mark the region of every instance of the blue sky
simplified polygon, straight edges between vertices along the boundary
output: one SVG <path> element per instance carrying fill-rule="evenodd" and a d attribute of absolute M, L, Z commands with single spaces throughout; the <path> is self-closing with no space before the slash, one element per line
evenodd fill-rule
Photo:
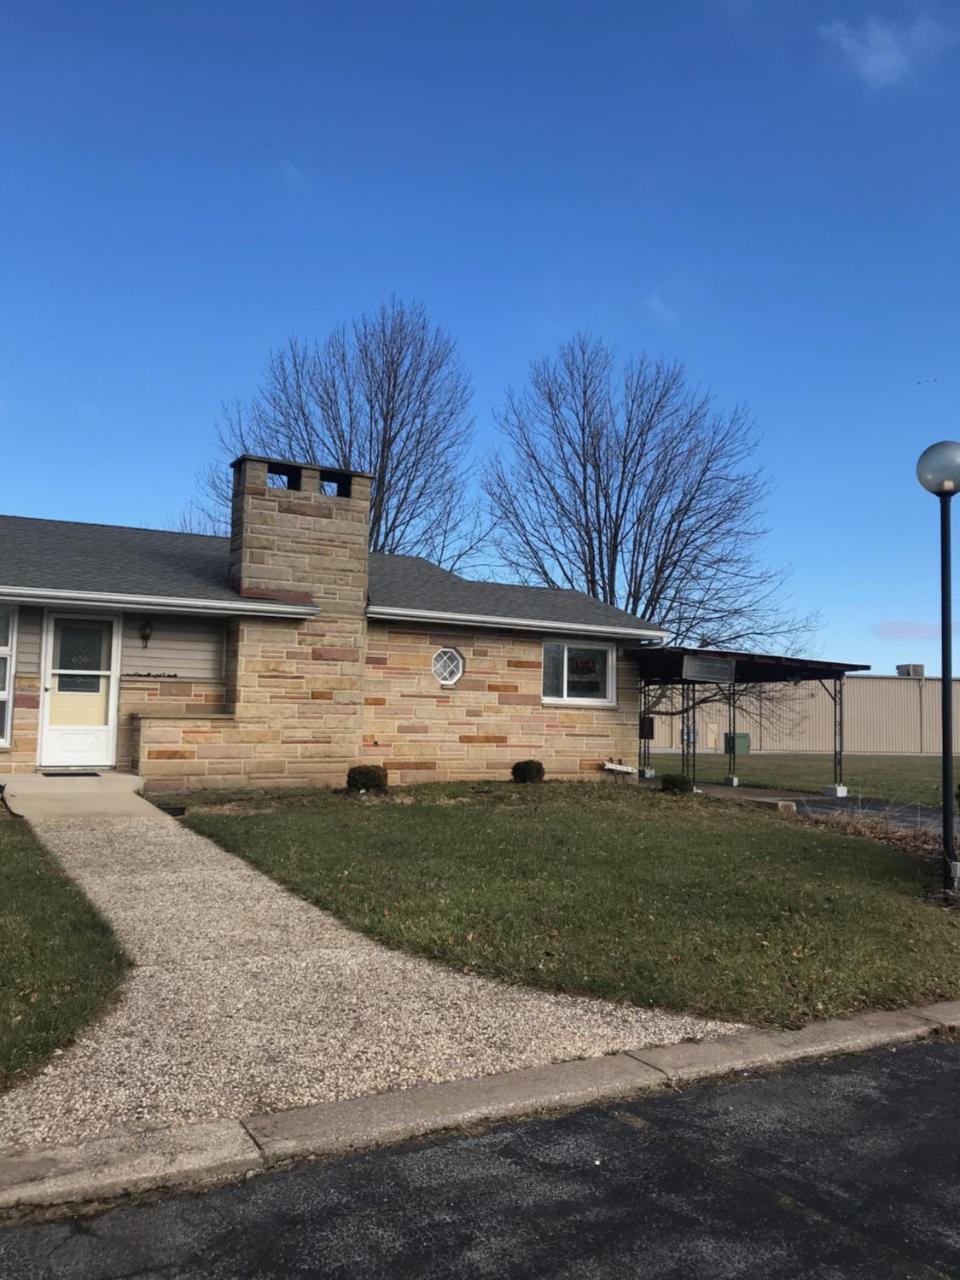
<path fill-rule="evenodd" d="M 418 299 L 457 340 L 473 379 L 481 448 L 504 389 L 578 327 L 600 334 L 620 349 L 680 358 L 722 404 L 749 403 L 762 435 L 761 460 L 773 482 L 766 556 L 793 565 L 793 603 L 823 615 L 815 651 L 891 671 L 898 660 L 937 664 L 936 510 L 912 474 L 917 455 L 931 440 L 960 436 L 960 165 L 960 9 L 934 1 L 685 0 L 681 2 L 387 3 L 11 0 L 0 28 L 0 426 L 8 513 L 160 526 L 176 521 L 213 446 L 219 403 L 252 393 L 267 350 L 290 335 L 315 336 L 392 294 Z"/>

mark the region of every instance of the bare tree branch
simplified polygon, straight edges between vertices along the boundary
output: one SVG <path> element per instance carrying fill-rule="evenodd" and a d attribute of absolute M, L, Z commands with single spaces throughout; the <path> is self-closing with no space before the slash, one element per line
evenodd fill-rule
<path fill-rule="evenodd" d="M 177 532 L 182 533 L 208 535 L 221 535 L 227 532 L 222 521 L 218 515 L 212 515 L 208 504 L 191 500 L 175 520 L 171 522 L 171 527 Z"/>
<path fill-rule="evenodd" d="M 599 340 L 580 334 L 560 347 L 557 357 L 532 364 L 529 387 L 521 394 L 509 393 L 497 421 L 506 449 L 493 458 L 482 481 L 492 515 L 495 545 L 505 565 L 523 581 L 578 590 L 665 626 L 675 643 L 732 649 L 753 646 L 794 647 L 817 624 L 814 617 L 798 617 L 781 603 L 787 571 L 766 568 L 757 557 L 765 531 L 761 519 L 768 484 L 752 460 L 757 442 L 749 415 L 740 407 L 724 415 L 715 409 L 710 396 L 688 386 L 682 366 L 641 357 L 616 368 L 613 352 Z"/>
<path fill-rule="evenodd" d="M 347 327 L 336 328 L 322 343 L 307 343 L 295 338 L 269 356 L 259 390 L 249 405 L 225 404 L 219 430 L 222 459 L 200 478 L 202 498 L 193 506 L 222 529 L 229 511 L 229 478 L 222 463 L 244 451 L 372 473 L 370 545 L 372 551 L 423 556 L 454 570 L 475 553 L 484 535 L 478 504 L 471 501 L 468 456 L 474 425 L 469 413 L 471 389 L 451 338 L 430 323 L 422 306 L 393 299 L 372 315 L 362 314 Z"/>

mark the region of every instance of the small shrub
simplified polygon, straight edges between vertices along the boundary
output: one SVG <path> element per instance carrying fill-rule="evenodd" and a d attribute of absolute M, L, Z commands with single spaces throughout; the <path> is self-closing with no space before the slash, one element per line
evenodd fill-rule
<path fill-rule="evenodd" d="M 670 794 L 690 794 L 693 790 L 693 784 L 689 777 L 682 774 L 664 774 L 661 780 L 661 791 Z"/>
<path fill-rule="evenodd" d="M 512 767 L 511 772 L 514 783 L 539 783 L 543 781 L 545 773 L 543 764 L 539 761 L 534 759 L 515 762 Z"/>
<path fill-rule="evenodd" d="M 356 792 L 363 791 L 385 793 L 388 788 L 388 773 L 385 767 L 377 765 L 359 765 L 349 768 L 347 776 L 347 789 Z"/>

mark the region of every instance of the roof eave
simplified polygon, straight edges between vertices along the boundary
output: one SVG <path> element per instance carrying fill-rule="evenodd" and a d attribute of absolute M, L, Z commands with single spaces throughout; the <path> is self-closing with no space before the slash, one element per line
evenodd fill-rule
<path fill-rule="evenodd" d="M 645 642 L 660 645 L 668 638 L 668 633 L 654 627 L 632 627 L 585 623 L 560 622 L 552 620 L 469 614 L 441 611 L 423 610 L 370 604 L 367 613 L 370 620 L 423 622 L 447 626 L 493 628 L 533 631 L 558 635 L 596 636 L 632 640 L 639 643 Z"/>
<path fill-rule="evenodd" d="M 850 674 L 870 670 L 869 664 L 840 663 L 821 659 L 806 659 L 792 655 L 760 654 L 741 651 L 695 648 L 684 646 L 659 646 L 656 653 L 637 654 L 641 677 L 667 684 L 680 683 L 683 679 L 683 664 L 686 658 L 723 659 L 734 664 L 735 682 L 745 684 L 766 684 L 800 682 L 844 677 Z M 711 678 L 705 683 L 716 683 Z"/>
<path fill-rule="evenodd" d="M 93 607 L 123 611 L 132 610 L 156 613 L 196 614 L 220 616 L 244 616 L 307 619 L 316 616 L 318 610 L 312 605 L 291 604 L 245 599 L 238 596 L 235 600 L 209 600 L 192 597 L 172 597 L 141 594 L 111 593 L 57 589 L 10 586 L 0 586 L 0 601 L 44 607 Z"/>

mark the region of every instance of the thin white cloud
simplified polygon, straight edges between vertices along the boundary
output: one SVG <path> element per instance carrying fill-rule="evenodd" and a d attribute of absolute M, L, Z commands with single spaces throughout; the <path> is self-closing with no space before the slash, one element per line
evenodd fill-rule
<path fill-rule="evenodd" d="M 903 640 L 927 640 L 939 638 L 941 629 L 938 625 L 911 620 L 890 620 L 878 621 L 872 628 L 873 634 L 879 638 L 898 641 Z"/>
<path fill-rule="evenodd" d="M 858 26 L 842 20 L 820 25 L 818 31 L 822 38 L 839 53 L 862 82 L 873 91 L 889 88 L 912 78 L 923 65 L 936 59 L 955 43 L 957 37 L 941 23 L 929 17 L 920 17 L 908 24 L 871 17 Z"/>
<path fill-rule="evenodd" d="M 280 177 L 282 185 L 290 192 L 299 192 L 305 190 L 307 186 L 307 182 L 303 172 L 292 160 L 284 159 L 280 167 Z"/>
<path fill-rule="evenodd" d="M 680 318 L 678 311 L 665 301 L 659 291 L 653 291 L 644 298 L 643 304 L 647 311 L 657 319 L 667 324 L 673 325 L 678 323 Z"/>

